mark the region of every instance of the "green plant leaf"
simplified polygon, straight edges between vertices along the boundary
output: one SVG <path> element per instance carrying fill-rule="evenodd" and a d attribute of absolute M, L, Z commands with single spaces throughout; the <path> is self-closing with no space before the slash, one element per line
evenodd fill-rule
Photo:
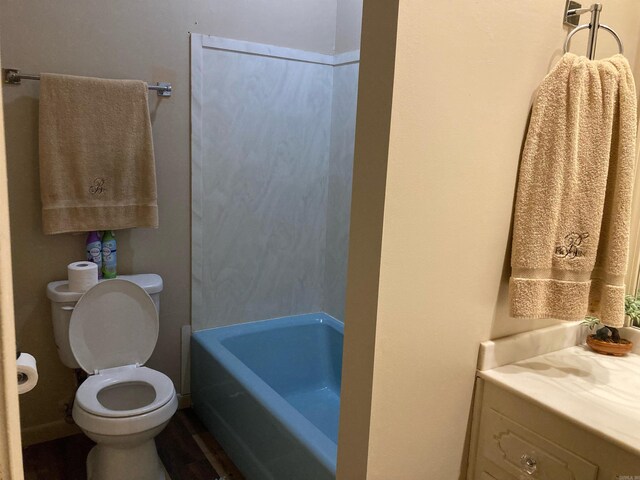
<path fill-rule="evenodd" d="M 588 330 L 593 330 L 594 328 L 600 324 L 600 320 L 596 317 L 592 316 L 586 316 L 584 320 L 580 323 L 586 326 L 590 329 Z"/>
<path fill-rule="evenodd" d="M 640 326 L 640 296 L 626 295 L 625 298 L 625 314 L 628 315 L 631 321 L 633 326 Z"/>

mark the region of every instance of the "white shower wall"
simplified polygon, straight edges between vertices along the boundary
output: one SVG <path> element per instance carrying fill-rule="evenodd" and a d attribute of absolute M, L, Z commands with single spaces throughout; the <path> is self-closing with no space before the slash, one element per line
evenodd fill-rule
<path fill-rule="evenodd" d="M 346 269 L 347 265 L 353 160 L 359 63 L 355 62 L 336 66 L 333 70 L 331 132 L 331 140 L 329 160 L 325 265 L 324 311 L 335 317 L 343 320 L 346 291 Z"/>
<path fill-rule="evenodd" d="M 343 312 L 355 114 L 355 94 L 357 86 L 357 52 L 334 56 L 193 34 L 191 43 L 192 85 L 192 325 L 194 330 L 249 321 L 323 310 L 340 318 Z"/>

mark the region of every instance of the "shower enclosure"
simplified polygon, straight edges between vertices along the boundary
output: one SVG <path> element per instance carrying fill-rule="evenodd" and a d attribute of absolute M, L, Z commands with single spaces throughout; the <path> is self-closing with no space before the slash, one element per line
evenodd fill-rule
<path fill-rule="evenodd" d="M 359 51 L 330 55 L 195 34 L 191 37 L 192 103 L 192 403 L 197 413 L 241 470 L 252 478 L 282 478 L 282 472 L 305 472 L 309 478 L 332 479 L 335 473 L 342 352 L 342 322 L 344 310 Z"/>
<path fill-rule="evenodd" d="M 358 68 L 358 52 L 329 55 L 193 34 L 191 48 L 192 76 L 192 326 L 195 331 L 224 325 L 304 313 L 323 311 L 339 319 L 343 319 Z"/>

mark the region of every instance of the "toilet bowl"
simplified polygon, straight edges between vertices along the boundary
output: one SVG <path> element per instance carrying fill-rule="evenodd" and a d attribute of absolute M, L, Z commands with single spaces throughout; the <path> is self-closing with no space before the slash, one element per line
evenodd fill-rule
<path fill-rule="evenodd" d="M 87 460 L 87 475 L 89 480 L 161 480 L 165 478 L 163 466 L 157 454 L 154 438 L 167 424 L 177 409 L 177 398 L 172 381 L 162 373 L 143 366 L 153 351 L 158 337 L 158 315 L 153 301 L 142 287 L 126 280 L 116 279 L 101 282 L 85 293 L 74 308 L 69 324 L 69 343 L 77 363 L 90 375 L 76 393 L 72 414 L 74 420 L 84 433 L 97 444 L 91 451 Z"/>
<path fill-rule="evenodd" d="M 97 443 L 86 462 L 90 479 L 105 480 L 128 478 L 145 479 L 164 479 L 164 472 L 156 452 L 154 438 L 166 425 L 177 409 L 177 399 L 171 380 L 163 374 L 145 367 L 126 366 L 109 369 L 88 378 L 77 391 L 72 414 L 76 423 L 88 437 Z"/>

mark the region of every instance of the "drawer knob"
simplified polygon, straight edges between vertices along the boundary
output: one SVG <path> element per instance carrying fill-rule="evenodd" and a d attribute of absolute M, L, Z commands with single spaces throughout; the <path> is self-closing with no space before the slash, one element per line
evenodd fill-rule
<path fill-rule="evenodd" d="M 529 475 L 533 475 L 537 470 L 537 463 L 535 459 L 531 456 L 527 454 L 522 454 L 520 461 L 521 465 L 524 472 Z"/>

